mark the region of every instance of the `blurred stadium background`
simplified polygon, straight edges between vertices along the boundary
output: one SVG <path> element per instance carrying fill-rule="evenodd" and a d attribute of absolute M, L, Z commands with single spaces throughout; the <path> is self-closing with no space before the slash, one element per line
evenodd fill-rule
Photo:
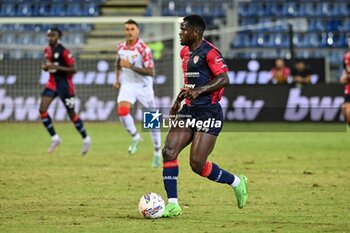
<path fill-rule="evenodd" d="M 155 89 L 159 107 L 165 108 L 169 107 L 173 95 L 180 85 L 181 69 L 177 63 L 178 49 L 176 39 L 178 30 L 172 23 L 156 22 L 164 17 L 173 19 L 189 14 L 200 14 L 207 20 L 208 26 L 206 37 L 220 48 L 230 68 L 230 85 L 226 90 L 222 103 L 227 110 L 226 120 L 249 121 L 333 121 L 338 122 L 342 120 L 339 109 L 342 102 L 343 88 L 337 81 L 342 70 L 342 56 L 347 48 L 347 34 L 350 30 L 350 2 L 345 0 L 328 1 L 300 0 L 243 0 L 214 0 L 210 1 L 190 0 L 137 0 L 133 1 L 117 0 L 53 0 L 49 1 L 31 0 L 2 0 L 0 4 L 0 121 L 35 121 L 39 119 L 37 111 L 41 91 L 47 79 L 48 75 L 40 70 L 40 65 L 43 61 L 43 48 L 47 45 L 46 30 L 55 25 L 63 30 L 63 42 L 75 55 L 79 71 L 74 78 L 77 88 L 78 106 L 83 119 L 95 121 L 116 120 L 114 112 L 117 92 L 110 87 L 114 80 L 114 57 L 116 44 L 123 39 L 123 20 L 133 18 L 141 22 L 141 37 L 153 47 L 156 63 Z M 271 76 L 271 69 L 275 58 L 287 58 L 287 65 L 292 66 L 294 59 L 304 59 L 310 67 L 313 74 L 313 84 L 297 90 L 290 85 L 273 85 L 268 82 Z M 58 102 L 51 107 L 55 120 L 66 120 L 63 106 Z M 302 104 L 308 110 L 304 113 L 294 111 L 294 115 L 286 117 L 288 107 L 297 107 Z M 311 111 L 316 108 L 322 108 L 321 113 Z M 235 108 L 243 108 L 240 114 Z M 258 110 L 256 115 L 250 110 Z M 115 22 L 109 17 L 116 18 Z M 39 21 L 33 20 L 39 17 Z"/>

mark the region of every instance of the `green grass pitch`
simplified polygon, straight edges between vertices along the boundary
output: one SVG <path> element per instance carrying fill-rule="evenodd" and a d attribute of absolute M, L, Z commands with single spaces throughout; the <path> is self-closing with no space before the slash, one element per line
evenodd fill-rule
<path fill-rule="evenodd" d="M 269 132 L 225 132 L 220 135 L 210 159 L 225 169 L 237 174 L 244 174 L 248 177 L 249 199 L 246 208 L 242 210 L 237 208 L 233 192 L 230 187 L 212 182 L 198 176 L 191 171 L 189 164 L 189 149 L 185 149 L 180 156 L 179 197 L 184 213 L 176 218 L 151 220 L 143 219 L 137 209 L 139 198 L 145 193 L 151 191 L 166 197 L 163 187 L 161 169 L 151 169 L 152 145 L 148 133 L 142 132 L 144 139 L 136 155 L 131 157 L 126 153 L 130 138 L 118 123 L 86 123 L 86 127 L 93 141 L 90 153 L 85 157 L 79 156 L 82 140 L 71 123 L 54 124 L 63 141 L 58 150 L 53 154 L 45 153 L 50 142 L 48 134 L 40 123 L 0 123 L 0 232 L 31 232 L 40 233 L 61 232 L 192 232 L 350 232 L 350 132 Z M 254 130 L 254 124 L 246 125 Z M 227 123 L 225 127 L 236 127 Z"/>

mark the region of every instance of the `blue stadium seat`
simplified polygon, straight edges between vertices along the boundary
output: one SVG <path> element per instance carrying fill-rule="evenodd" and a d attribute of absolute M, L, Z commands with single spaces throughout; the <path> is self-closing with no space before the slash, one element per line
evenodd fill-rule
<path fill-rule="evenodd" d="M 320 36 L 316 33 L 311 33 L 306 36 L 306 47 L 312 47 L 316 48 L 319 47 L 321 40 L 320 41 Z"/>
<path fill-rule="evenodd" d="M 239 6 L 238 7 L 238 14 L 241 16 L 249 16 L 249 4 L 240 2 Z"/>
<path fill-rule="evenodd" d="M 61 3 L 52 3 L 51 6 L 49 15 L 52 16 L 66 16 L 66 11 L 65 4 Z"/>
<path fill-rule="evenodd" d="M 33 16 L 49 16 L 50 10 L 50 4 L 46 2 L 38 2 L 40 3 L 36 3 L 33 8 Z"/>
<path fill-rule="evenodd" d="M 5 44 L 9 45 L 12 44 L 16 44 L 17 42 L 17 38 L 14 33 L 5 33 L 7 34 L 3 34 L 1 38 L 1 44 Z"/>
<path fill-rule="evenodd" d="M 17 12 L 16 16 L 25 17 L 32 16 L 33 10 L 32 5 L 28 3 L 20 3 L 22 4 L 18 4 Z"/>
<path fill-rule="evenodd" d="M 345 18 L 347 19 L 344 19 L 342 27 L 342 31 L 346 32 L 350 31 L 350 18 Z"/>
<path fill-rule="evenodd" d="M 327 2 L 318 2 L 316 6 L 316 11 L 315 15 L 320 16 L 329 16 L 333 13 L 332 12 L 333 5 Z"/>
<path fill-rule="evenodd" d="M 336 2 L 332 3 L 334 4 L 333 8 L 331 13 L 332 13 L 333 16 L 349 16 L 350 9 L 350 5 L 344 2 Z"/>
<path fill-rule="evenodd" d="M 308 44 L 307 43 L 305 39 L 307 36 L 302 35 L 304 34 L 299 33 L 295 33 L 293 38 L 293 42 L 296 47 L 301 48 L 307 47 Z"/>
<path fill-rule="evenodd" d="M 316 4 L 313 2 L 301 2 L 299 8 L 298 16 L 299 15 L 300 16 L 314 16 L 316 13 Z"/>
<path fill-rule="evenodd" d="M 35 34 L 33 40 L 33 44 L 38 45 L 46 45 L 48 43 L 46 35 L 42 34 Z"/>
<path fill-rule="evenodd" d="M 20 34 L 17 39 L 17 43 L 21 45 L 29 45 L 34 44 L 33 38 L 31 34 L 27 33 L 22 33 L 24 34 Z"/>
<path fill-rule="evenodd" d="M 83 11 L 82 10 L 81 4 L 77 3 L 71 3 L 71 5 L 70 3 L 66 9 L 66 12 L 67 16 L 81 16 Z"/>
<path fill-rule="evenodd" d="M 283 4 L 278 2 L 272 2 L 274 3 L 270 2 L 272 3 L 267 3 L 266 8 L 267 6 L 267 12 L 269 12 L 268 14 L 272 16 L 282 16 L 282 14 Z"/>
<path fill-rule="evenodd" d="M 19 50 L 11 50 L 10 54 L 9 58 L 10 56 L 10 59 L 22 59 L 24 55 L 24 52 L 22 50 L 18 49 Z"/>
<path fill-rule="evenodd" d="M 278 48 L 285 48 L 289 46 L 289 39 L 287 35 L 285 34 L 280 33 L 276 33 L 276 34 L 273 35 L 275 36 L 271 36 L 270 40 L 273 40 L 269 43 L 273 44 L 272 43 Z"/>
<path fill-rule="evenodd" d="M 319 47 L 333 47 L 333 34 L 331 33 L 322 33 L 321 40 L 321 44 L 320 44 L 321 46 Z"/>
<path fill-rule="evenodd" d="M 250 39 L 248 34 L 246 33 L 238 33 L 234 39 L 233 44 L 232 42 L 232 47 L 234 48 L 249 47 L 250 45 Z"/>
<path fill-rule="evenodd" d="M 83 15 L 86 16 L 98 16 L 99 14 L 99 9 L 96 3 L 90 3 L 88 4 L 84 4 L 83 7 L 82 12 L 83 10 Z"/>
<path fill-rule="evenodd" d="M 5 17 L 9 17 L 16 16 L 17 13 L 16 10 L 15 4 L 11 3 L 6 3 L 1 5 L 1 11 L 0 16 Z"/>
<path fill-rule="evenodd" d="M 348 38 L 346 33 L 341 33 L 339 36 L 339 40 L 337 46 L 341 48 L 345 48 L 348 47 Z"/>
<path fill-rule="evenodd" d="M 338 18 L 334 19 L 330 19 L 327 24 L 327 31 L 333 32 L 337 31 L 341 31 L 342 27 L 342 23 L 340 19 Z"/>
<path fill-rule="evenodd" d="M 294 16 L 298 14 L 297 4 L 294 2 L 287 2 L 283 4 L 282 13 L 283 16 Z"/>

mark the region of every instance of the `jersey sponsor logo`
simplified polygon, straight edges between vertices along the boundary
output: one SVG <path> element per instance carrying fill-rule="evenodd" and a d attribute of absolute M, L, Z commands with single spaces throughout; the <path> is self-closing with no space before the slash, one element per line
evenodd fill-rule
<path fill-rule="evenodd" d="M 197 56 L 194 56 L 193 61 L 195 65 L 199 60 L 199 56 L 195 55 Z"/>
<path fill-rule="evenodd" d="M 184 84 L 184 87 L 191 88 L 189 89 L 194 89 L 196 85 L 197 84 Z"/>
<path fill-rule="evenodd" d="M 54 52 L 54 57 L 56 60 L 59 56 L 59 53 L 57 52 L 55 54 Z"/>
<path fill-rule="evenodd" d="M 186 77 L 190 78 L 189 77 L 191 78 L 192 77 L 200 77 L 200 73 L 198 72 L 185 72 Z"/>

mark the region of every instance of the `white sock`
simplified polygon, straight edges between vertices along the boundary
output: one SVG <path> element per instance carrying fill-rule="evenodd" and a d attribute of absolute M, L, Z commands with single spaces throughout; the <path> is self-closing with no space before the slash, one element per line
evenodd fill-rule
<path fill-rule="evenodd" d="M 54 140 L 59 140 L 60 138 L 58 134 L 56 134 L 50 138 L 52 139 L 50 140 L 56 141 Z"/>
<path fill-rule="evenodd" d="M 233 176 L 235 177 L 233 183 L 230 185 L 233 187 L 237 187 L 241 181 L 239 177 L 235 175 Z"/>
<path fill-rule="evenodd" d="M 138 132 L 133 136 L 133 140 L 138 140 L 142 137 L 141 136 Z"/>
<path fill-rule="evenodd" d="M 155 151 L 156 152 L 159 150 L 160 150 L 161 142 L 161 134 L 159 130 L 153 130 L 150 132 L 152 140 L 154 145 Z M 156 153 L 155 154 L 160 155 L 160 153 Z"/>
<path fill-rule="evenodd" d="M 178 204 L 178 198 L 169 198 L 168 201 L 168 203 Z"/>
<path fill-rule="evenodd" d="M 134 134 L 138 134 L 137 131 L 136 127 L 135 126 L 134 120 L 130 114 L 129 114 L 125 116 L 121 116 L 119 117 L 121 122 L 124 127 L 129 133 L 129 134 L 133 136 L 133 137 L 137 135 Z"/>

